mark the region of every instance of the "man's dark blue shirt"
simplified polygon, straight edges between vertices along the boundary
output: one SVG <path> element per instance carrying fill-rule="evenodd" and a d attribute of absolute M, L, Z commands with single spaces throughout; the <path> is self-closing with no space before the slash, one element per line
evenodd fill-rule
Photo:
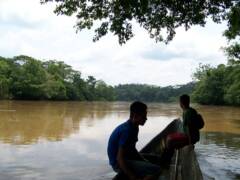
<path fill-rule="evenodd" d="M 138 140 L 138 134 L 139 130 L 138 127 L 134 126 L 130 120 L 127 121 L 119 125 L 112 133 L 109 139 L 108 144 L 107 153 L 108 151 L 109 162 L 112 167 L 115 168 L 117 164 L 117 156 L 118 150 L 120 147 L 124 147 L 127 152 L 127 155 L 131 156 L 131 152 L 132 152 L 136 149 L 135 147 Z"/>

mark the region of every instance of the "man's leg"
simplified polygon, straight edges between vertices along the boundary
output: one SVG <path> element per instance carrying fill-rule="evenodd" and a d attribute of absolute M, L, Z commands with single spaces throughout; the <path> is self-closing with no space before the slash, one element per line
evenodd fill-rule
<path fill-rule="evenodd" d="M 128 166 L 137 176 L 142 177 L 150 175 L 154 176 L 158 176 L 159 175 L 161 171 L 159 170 L 161 170 L 160 166 L 153 164 L 149 162 L 144 161 L 128 160 L 126 161 Z"/>

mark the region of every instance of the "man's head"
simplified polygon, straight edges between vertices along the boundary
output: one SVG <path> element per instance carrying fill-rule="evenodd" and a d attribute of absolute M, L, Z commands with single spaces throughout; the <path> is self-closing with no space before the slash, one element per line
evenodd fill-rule
<path fill-rule="evenodd" d="M 190 99 L 189 95 L 185 94 L 181 95 L 179 99 L 181 108 L 184 109 L 188 108 L 190 104 Z"/>
<path fill-rule="evenodd" d="M 130 107 L 130 121 L 131 119 L 133 123 L 137 125 L 144 125 L 147 119 L 147 105 L 139 101 L 136 101 L 132 103 Z"/>

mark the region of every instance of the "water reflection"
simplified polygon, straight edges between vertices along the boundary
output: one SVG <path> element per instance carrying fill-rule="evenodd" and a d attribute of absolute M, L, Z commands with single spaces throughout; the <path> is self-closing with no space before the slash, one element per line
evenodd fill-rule
<path fill-rule="evenodd" d="M 240 135 L 238 134 L 227 133 L 217 132 L 206 132 L 201 134 L 201 141 L 202 142 L 197 145 L 197 149 L 198 151 L 200 164 L 202 164 L 201 168 L 205 174 L 209 177 L 211 177 L 223 180 L 228 179 L 235 179 L 240 178 L 240 143 L 239 145 L 240 139 Z"/>
<path fill-rule="evenodd" d="M 114 175 L 108 163 L 106 152 L 106 148 L 109 135 L 116 126 L 127 119 L 129 115 L 129 103 L 121 103 L 117 102 L 107 103 L 91 102 L 93 103 L 79 102 L 37 102 L 11 101 L 1 101 L 0 106 L 0 139 L 3 143 L 0 143 L 0 173 L 2 179 L 97 179 L 111 179 Z M 164 106 L 160 105 L 159 108 L 153 108 L 154 110 L 149 109 L 149 119 L 145 127 L 140 130 L 141 142 L 138 144 L 140 148 L 147 143 L 151 138 L 165 127 L 175 116 L 171 107 L 167 110 Z"/>
<path fill-rule="evenodd" d="M 51 141 L 60 141 L 64 138 L 69 137 L 72 133 L 76 133 L 80 131 L 80 125 L 81 121 L 85 121 L 87 126 L 94 126 L 95 121 L 99 121 L 111 112 L 112 106 L 108 103 L 90 103 L 68 102 L 35 102 L 13 101 L 2 101 L 0 105 L 0 137 L 1 141 L 5 143 L 18 144 L 27 144 L 36 143 L 40 140 L 45 139 Z"/>
<path fill-rule="evenodd" d="M 0 140 L 5 143 L 16 144 L 20 145 L 23 144 L 30 144 L 37 143 L 42 140 L 55 141 L 60 141 L 64 138 L 68 137 L 72 134 L 79 132 L 81 127 L 84 126 L 91 127 L 96 125 L 100 121 L 114 113 L 114 118 L 122 121 L 128 118 L 128 113 L 129 103 L 88 102 L 49 102 L 41 101 L 43 102 L 19 101 L 1 101 L 0 106 Z M 153 103 L 149 108 L 149 117 L 161 117 L 176 118 L 177 110 L 176 104 L 169 104 L 169 105 Z M 120 117 L 123 113 L 126 117 Z"/>

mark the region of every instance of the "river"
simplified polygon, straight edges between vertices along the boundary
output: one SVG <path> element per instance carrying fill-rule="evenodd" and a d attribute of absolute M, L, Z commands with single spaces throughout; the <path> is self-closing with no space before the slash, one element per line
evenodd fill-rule
<path fill-rule="evenodd" d="M 100 180 L 110 179 L 115 175 L 109 166 L 106 153 L 106 149 L 108 138 L 114 128 L 119 124 L 128 119 L 129 113 L 129 102 L 60 102 L 38 101 L 0 101 L 0 179 L 7 180 L 23 179 L 60 180 L 73 180 L 77 179 Z M 203 115 L 205 122 L 205 126 L 201 131 L 201 140 L 196 146 L 196 152 L 204 177 L 208 179 L 240 179 L 240 107 L 208 106 L 192 105 Z M 153 137 L 166 127 L 172 120 L 181 116 L 181 110 L 177 104 L 148 103 L 148 119 L 144 127 L 140 127 L 139 140 L 136 148 L 140 149 Z"/>

